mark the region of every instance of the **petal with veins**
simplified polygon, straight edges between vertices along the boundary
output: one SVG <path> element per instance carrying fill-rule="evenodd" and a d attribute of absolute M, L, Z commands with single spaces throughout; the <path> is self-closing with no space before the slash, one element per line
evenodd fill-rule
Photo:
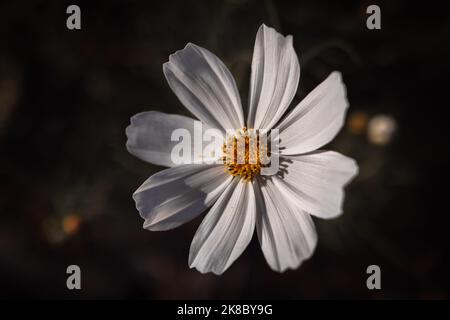
<path fill-rule="evenodd" d="M 292 36 L 285 37 L 278 33 L 275 29 L 262 25 L 259 29 L 256 38 L 253 55 L 249 99 L 249 110 L 247 124 L 248 128 L 265 129 L 271 129 L 278 121 L 282 116 L 291 102 L 297 90 L 300 74 L 300 66 L 292 42 Z"/>
<path fill-rule="evenodd" d="M 256 211 L 255 197 L 253 189 L 252 183 L 239 181 L 236 177 L 224 193 L 220 197 L 211 209 L 199 227 L 195 235 L 191 245 L 189 257 L 189 264 L 191 268 L 195 268 L 203 273 L 208 272 L 212 272 L 216 274 L 222 274 L 241 254 L 245 249 L 250 241 L 254 232 Z"/>
<path fill-rule="evenodd" d="M 194 123 L 200 123 L 199 121 L 185 116 L 170 114 L 154 111 L 150 111 L 137 114 L 131 118 L 131 123 L 126 129 L 127 141 L 126 146 L 129 152 L 139 158 L 150 163 L 163 166 L 171 167 L 175 165 L 171 158 L 171 153 L 174 146 L 180 142 L 176 141 L 171 141 L 171 136 L 175 129 L 186 129 L 190 134 L 193 139 L 194 135 Z M 194 158 L 194 149 L 192 146 L 191 151 Z"/>
<path fill-rule="evenodd" d="M 309 214 L 299 209 L 295 204 L 295 200 L 286 193 L 286 189 L 282 184 L 280 179 L 275 175 L 267 179 L 258 181 L 255 185 L 255 193 L 258 206 L 258 213 L 256 225 L 259 240 L 265 257 L 270 267 L 275 271 L 282 272 L 289 268 L 294 269 L 311 256 L 315 248 L 317 241 L 317 236 L 313 222 Z"/>
<path fill-rule="evenodd" d="M 280 134 L 280 153 L 286 155 L 292 155 L 305 153 L 316 150 L 329 142 L 333 139 L 343 126 L 348 103 L 346 96 L 346 91 L 340 72 L 332 72 L 330 76 L 319 85 L 301 101 L 289 115 L 282 121 L 278 127 Z"/>
<path fill-rule="evenodd" d="M 163 65 L 163 71 L 170 86 L 183 105 L 190 111 L 200 120 L 205 123 L 214 128 L 223 129 L 233 129 L 242 128 L 244 123 L 243 113 L 239 93 L 235 81 L 230 72 L 220 59 L 207 50 L 191 43 L 188 43 L 185 48 L 176 52 L 169 57 L 169 61 Z"/>
<path fill-rule="evenodd" d="M 222 165 L 181 165 L 161 171 L 153 175 L 138 188 L 133 195 L 137 208 L 140 213 L 141 217 L 145 219 L 144 228 L 154 231 L 169 230 L 177 227 L 196 217 L 213 204 L 231 182 L 231 176 L 225 173 Z"/>
<path fill-rule="evenodd" d="M 321 218 L 333 218 L 341 214 L 344 197 L 344 187 L 358 173 L 358 166 L 354 160 L 333 151 L 318 151 L 311 153 L 298 156 L 294 156 L 284 157 L 288 162 L 282 183 L 286 185 L 292 192 L 292 197 L 296 199 L 296 202 L 301 209 L 311 214 Z"/>

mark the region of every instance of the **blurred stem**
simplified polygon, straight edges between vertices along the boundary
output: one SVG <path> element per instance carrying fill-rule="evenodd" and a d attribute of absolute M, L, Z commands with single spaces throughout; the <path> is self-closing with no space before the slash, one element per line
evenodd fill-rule
<path fill-rule="evenodd" d="M 271 26 L 275 28 L 278 32 L 282 33 L 282 31 L 279 17 L 278 12 L 273 1 L 271 0 L 264 0 L 265 6 L 268 13 L 269 19 Z"/>
<path fill-rule="evenodd" d="M 348 55 L 353 63 L 357 65 L 362 65 L 362 59 L 358 53 L 349 45 L 345 42 L 340 40 L 334 39 L 318 46 L 314 47 L 308 51 L 303 55 L 303 60 L 302 65 L 305 66 L 313 59 L 326 49 L 335 48 L 339 49 Z"/>
<path fill-rule="evenodd" d="M 222 3 L 221 9 L 217 10 L 218 14 L 214 20 L 213 18 L 213 24 L 210 26 L 209 31 L 208 44 L 212 51 L 216 50 L 220 47 L 219 45 L 219 41 L 223 32 L 223 26 L 227 25 L 226 21 L 229 16 L 232 9 L 230 4 L 227 0 Z"/>
<path fill-rule="evenodd" d="M 388 240 L 382 233 L 378 232 L 374 226 L 361 221 L 358 222 L 356 226 L 355 222 L 349 221 L 349 225 L 357 237 L 358 237 L 364 241 L 372 247 L 378 254 L 391 263 L 391 265 L 399 270 L 404 273 L 413 276 L 410 268 L 410 264 L 407 257 L 396 247 L 394 243 Z"/>

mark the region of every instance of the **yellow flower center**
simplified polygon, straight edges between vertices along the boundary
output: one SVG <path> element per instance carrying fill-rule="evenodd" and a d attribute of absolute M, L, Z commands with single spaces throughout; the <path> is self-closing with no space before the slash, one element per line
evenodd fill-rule
<path fill-rule="evenodd" d="M 266 146 L 260 145 L 260 138 L 253 129 L 248 130 L 245 126 L 243 129 L 239 130 L 233 135 L 228 137 L 222 148 L 223 154 L 222 158 L 226 171 L 233 176 L 240 176 L 245 181 L 250 181 L 261 172 L 263 152 L 262 151 L 266 152 Z"/>

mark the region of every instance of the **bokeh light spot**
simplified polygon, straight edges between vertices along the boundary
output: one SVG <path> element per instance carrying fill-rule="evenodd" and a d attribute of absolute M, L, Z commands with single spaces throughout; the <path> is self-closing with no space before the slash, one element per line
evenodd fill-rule
<path fill-rule="evenodd" d="M 348 121 L 347 127 L 349 131 L 353 134 L 358 135 L 363 133 L 366 129 L 367 124 L 368 120 L 368 115 L 364 112 L 359 111 L 351 114 Z"/>
<path fill-rule="evenodd" d="M 63 229 L 66 234 L 68 235 L 72 235 L 76 233 L 79 229 L 81 222 L 81 218 L 79 215 L 75 214 L 70 214 L 65 216 L 62 222 Z"/>
<path fill-rule="evenodd" d="M 367 132 L 368 136 L 370 142 L 377 145 L 385 145 L 391 142 L 393 135 L 397 129 L 397 123 L 393 117 L 388 115 L 379 115 L 372 117 L 368 124 Z"/>

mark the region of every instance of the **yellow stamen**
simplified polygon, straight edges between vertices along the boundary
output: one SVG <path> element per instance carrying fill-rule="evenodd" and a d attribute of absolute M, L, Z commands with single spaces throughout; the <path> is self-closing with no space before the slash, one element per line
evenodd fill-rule
<path fill-rule="evenodd" d="M 260 174 L 261 168 L 262 167 L 260 153 L 260 143 L 259 138 L 253 130 L 249 130 L 245 127 L 237 132 L 235 135 L 227 139 L 223 146 L 223 156 L 222 158 L 226 171 L 233 176 L 240 176 L 245 181 L 252 181 L 254 177 Z"/>

